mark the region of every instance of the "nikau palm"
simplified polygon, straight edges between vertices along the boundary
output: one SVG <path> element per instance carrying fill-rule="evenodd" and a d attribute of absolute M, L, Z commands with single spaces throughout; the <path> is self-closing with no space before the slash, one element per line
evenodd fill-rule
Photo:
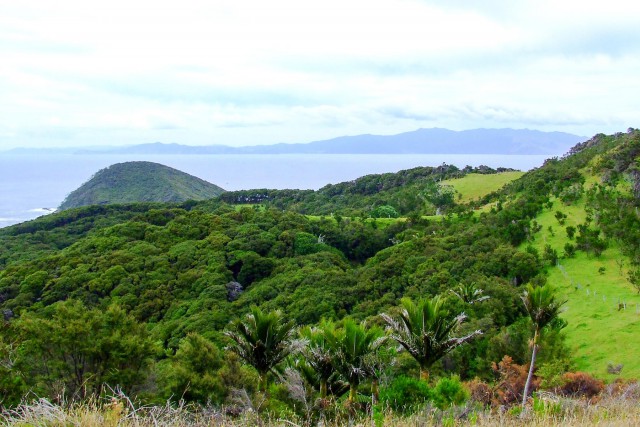
<path fill-rule="evenodd" d="M 480 303 L 490 298 L 489 296 L 482 296 L 483 290 L 476 287 L 475 283 L 469 283 L 465 284 L 460 284 L 456 290 L 449 290 L 459 298 L 459 299 L 468 304 Z"/>
<path fill-rule="evenodd" d="M 260 377 L 260 390 L 266 391 L 268 373 L 276 366 L 299 347 L 299 342 L 294 339 L 296 334 L 294 321 L 284 321 L 281 311 L 275 311 L 264 313 L 257 307 L 252 307 L 251 312 L 244 318 L 235 322 L 231 330 L 225 331 L 225 335 L 233 341 L 229 348 L 257 370 Z"/>
<path fill-rule="evenodd" d="M 534 336 L 532 342 L 532 356 L 526 383 L 523 394 L 523 408 L 526 403 L 528 393 L 534 369 L 538 348 L 538 340 L 543 329 L 557 319 L 562 307 L 566 301 L 557 301 L 555 298 L 555 293 L 553 289 L 549 284 L 541 287 L 533 287 L 530 283 L 526 288 L 522 296 L 522 300 L 527 311 L 534 325 Z"/>
<path fill-rule="evenodd" d="M 337 330 L 335 335 L 334 350 L 336 357 L 336 369 L 345 379 L 349 384 L 349 393 L 348 402 L 353 402 L 357 394 L 359 384 L 364 380 L 373 376 L 375 367 L 376 355 L 378 350 L 384 342 L 386 338 L 380 328 L 376 327 L 367 328 L 363 323 L 358 324 L 352 320 L 348 319 L 344 323 L 344 327 Z"/>
<path fill-rule="evenodd" d="M 401 300 L 402 308 L 398 320 L 386 313 L 381 315 L 387 324 L 390 332 L 390 337 L 397 341 L 418 363 L 420 367 L 420 377 L 428 381 L 430 367 L 444 356 L 457 347 L 469 341 L 483 332 L 477 330 L 468 335 L 461 337 L 453 336 L 466 318 L 464 312 L 452 318 L 443 307 L 443 301 L 438 297 L 431 299 L 423 299 L 416 304 L 409 297 Z"/>
<path fill-rule="evenodd" d="M 302 353 L 308 364 L 313 370 L 319 382 L 320 396 L 323 399 L 327 397 L 328 381 L 335 375 L 336 355 L 334 350 L 336 346 L 336 332 L 334 322 L 326 321 L 322 321 L 318 327 L 306 327 L 301 330 L 301 335 L 306 341 L 306 346 L 303 348 Z"/>

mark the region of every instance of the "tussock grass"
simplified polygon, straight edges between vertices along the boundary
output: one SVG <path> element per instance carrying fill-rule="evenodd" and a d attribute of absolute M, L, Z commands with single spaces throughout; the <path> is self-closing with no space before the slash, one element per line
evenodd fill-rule
<path fill-rule="evenodd" d="M 428 407 L 412 416 L 402 417 L 389 411 L 375 416 L 362 415 L 337 421 L 327 421 L 322 424 L 305 422 L 299 419 L 286 419 L 247 412 L 238 416 L 225 415 L 222 410 L 209 407 L 182 405 L 146 406 L 136 407 L 124 396 L 115 397 L 107 402 L 92 402 L 62 407 L 41 398 L 0 414 L 0 423 L 7 426 L 40 426 L 135 427 L 227 426 L 232 427 L 259 426 L 296 426 L 323 425 L 327 427 L 350 425 L 366 427 L 389 426 L 407 427 L 422 426 L 461 426 L 465 425 L 486 426 L 633 426 L 640 425 L 640 389 L 635 383 L 614 394 L 605 392 L 598 402 L 584 400 L 563 398 L 550 393 L 540 394 L 524 413 L 520 413 L 519 406 L 511 409 L 482 409 L 470 405 L 441 411 Z"/>

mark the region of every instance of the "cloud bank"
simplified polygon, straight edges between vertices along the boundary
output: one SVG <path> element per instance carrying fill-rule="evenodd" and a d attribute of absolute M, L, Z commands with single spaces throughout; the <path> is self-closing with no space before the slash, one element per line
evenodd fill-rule
<path fill-rule="evenodd" d="M 4 3 L 0 21 L 0 149 L 22 146 L 124 145 L 160 141 L 197 145 L 210 144 L 245 145 L 318 140 L 342 135 L 368 133 L 390 134 L 426 127 L 444 127 L 457 130 L 484 127 L 508 127 L 566 131 L 588 136 L 600 132 L 615 132 L 638 126 L 640 58 L 639 4 L 616 0 L 606 2 L 492 1 L 351 0 L 312 2 L 281 0 L 262 2 L 249 0 L 160 2 L 115 0 L 100 3 L 63 0 L 53 3 L 30 0 Z"/>

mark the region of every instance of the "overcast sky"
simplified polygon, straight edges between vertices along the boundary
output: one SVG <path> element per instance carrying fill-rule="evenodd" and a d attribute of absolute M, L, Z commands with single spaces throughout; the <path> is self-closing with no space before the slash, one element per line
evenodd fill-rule
<path fill-rule="evenodd" d="M 623 0 L 592 1 L 390 0 L 285 0 L 127 1 L 0 0 L 0 148 L 139 144 L 159 141 L 196 145 L 252 145 L 283 142 L 303 142 L 364 133 L 390 134 L 430 127 L 443 127 L 456 130 L 504 127 L 563 131 L 589 136 L 640 127 L 640 3 Z"/>

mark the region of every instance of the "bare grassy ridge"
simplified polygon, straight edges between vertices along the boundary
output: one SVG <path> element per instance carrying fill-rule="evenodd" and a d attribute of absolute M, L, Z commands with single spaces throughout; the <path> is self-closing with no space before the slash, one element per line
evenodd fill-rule
<path fill-rule="evenodd" d="M 409 427 L 418 426 L 461 426 L 465 425 L 490 426 L 640 426 L 640 387 L 634 382 L 624 390 L 613 395 L 610 388 L 597 402 L 564 398 L 548 393 L 540 395 L 523 415 L 513 410 L 507 411 L 499 409 L 485 410 L 474 408 L 470 405 L 445 411 L 427 408 L 409 417 L 401 417 L 389 411 L 375 417 L 363 416 L 350 420 L 346 418 L 339 421 L 328 421 L 322 424 L 327 427 L 349 425 L 368 427 L 387 426 Z M 137 407 L 128 399 L 120 397 L 101 402 L 91 402 L 64 407 L 54 404 L 43 398 L 0 414 L 0 424 L 8 426 L 67 426 L 108 427 L 112 426 L 137 427 L 227 426 L 234 427 L 257 426 L 305 426 L 314 425 L 299 419 L 285 419 L 261 415 L 248 411 L 238 416 L 229 416 L 218 408 L 184 405 L 145 406 Z"/>
<path fill-rule="evenodd" d="M 500 189 L 510 182 L 524 175 L 524 172 L 516 171 L 510 171 L 493 174 L 484 174 L 470 173 L 461 178 L 451 179 L 442 181 L 441 184 L 451 186 L 459 195 L 458 203 L 467 203 L 481 198 L 491 193 Z"/>

